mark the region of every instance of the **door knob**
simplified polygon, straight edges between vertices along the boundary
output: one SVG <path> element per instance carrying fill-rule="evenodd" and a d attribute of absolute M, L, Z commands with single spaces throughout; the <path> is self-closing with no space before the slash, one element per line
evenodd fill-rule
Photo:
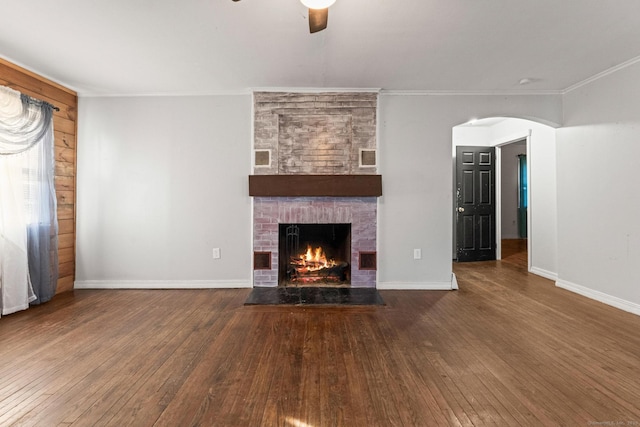
<path fill-rule="evenodd" d="M 458 212 L 463 212 L 465 211 L 464 207 L 458 207 Z"/>

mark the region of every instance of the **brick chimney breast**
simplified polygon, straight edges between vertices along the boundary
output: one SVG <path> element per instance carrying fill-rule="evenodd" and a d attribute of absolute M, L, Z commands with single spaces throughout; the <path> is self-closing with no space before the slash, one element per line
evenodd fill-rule
<path fill-rule="evenodd" d="M 377 175 L 376 136 L 377 106 L 378 94 L 370 92 L 312 93 L 254 92 L 254 146 L 253 173 L 248 184 L 278 181 L 267 185 L 267 191 L 257 184 L 253 191 L 253 214 L 254 286 L 275 287 L 282 283 L 281 264 L 289 261 L 280 258 L 279 224 L 350 224 L 350 259 L 346 260 L 350 265 L 350 287 L 376 287 L 377 213 L 377 198 L 381 193 L 381 177 Z M 356 186 L 356 191 L 328 192 L 331 194 L 292 194 L 288 190 L 276 195 L 272 189 L 283 190 L 286 186 L 284 181 L 297 190 L 304 186 L 299 183 L 291 185 L 295 180 L 316 187 L 321 180 L 336 184 L 341 191 L 351 187 L 351 181 L 366 182 Z M 331 185 L 324 184 L 322 192 Z"/>
<path fill-rule="evenodd" d="M 376 150 L 376 140 L 377 93 L 319 93 L 315 94 L 270 92 L 255 92 L 254 97 L 254 148 L 256 153 L 270 150 L 272 157 L 270 167 L 262 167 L 254 169 L 255 175 L 292 174 L 376 174 L 376 168 L 368 167 L 361 167 L 360 154 L 363 149 Z"/>

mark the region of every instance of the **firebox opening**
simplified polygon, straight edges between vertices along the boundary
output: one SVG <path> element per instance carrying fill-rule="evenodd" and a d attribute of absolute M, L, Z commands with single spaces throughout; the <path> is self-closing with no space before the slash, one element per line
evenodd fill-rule
<path fill-rule="evenodd" d="M 351 224 L 279 224 L 279 263 L 278 280 L 279 286 L 350 286 L 351 278 Z"/>

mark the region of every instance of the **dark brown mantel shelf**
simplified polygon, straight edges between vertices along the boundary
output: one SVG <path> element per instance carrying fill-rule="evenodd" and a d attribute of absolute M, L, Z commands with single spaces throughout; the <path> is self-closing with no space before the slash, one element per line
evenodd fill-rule
<path fill-rule="evenodd" d="M 249 195 L 263 197 L 377 197 L 382 195 L 382 184 L 381 175 L 249 175 Z"/>

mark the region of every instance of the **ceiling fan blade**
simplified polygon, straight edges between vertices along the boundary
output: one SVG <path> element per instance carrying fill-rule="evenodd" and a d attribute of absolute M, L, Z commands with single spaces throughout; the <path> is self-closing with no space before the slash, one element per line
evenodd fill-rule
<path fill-rule="evenodd" d="M 315 33 L 320 31 L 326 29 L 328 20 L 328 8 L 320 9 L 314 9 L 308 8 L 309 25 L 310 33 Z"/>

